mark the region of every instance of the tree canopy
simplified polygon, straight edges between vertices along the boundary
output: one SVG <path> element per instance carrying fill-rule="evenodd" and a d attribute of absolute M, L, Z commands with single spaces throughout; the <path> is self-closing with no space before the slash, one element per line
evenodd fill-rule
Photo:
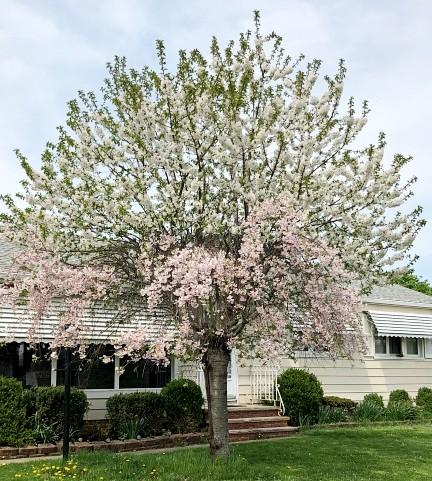
<path fill-rule="evenodd" d="M 390 278 L 391 283 L 400 285 L 428 295 L 432 296 L 432 286 L 428 280 L 423 279 L 419 276 L 414 273 L 411 269 L 410 271 L 402 273 L 396 273 L 391 275 Z"/>
<path fill-rule="evenodd" d="M 254 30 L 243 33 L 223 49 L 214 37 L 208 56 L 197 50 L 180 51 L 176 71 L 168 70 L 164 43 L 157 42 L 159 68 L 128 69 L 125 58 L 114 58 L 99 94 L 80 92 L 78 99 L 69 103 L 66 126 L 59 128 L 59 140 L 46 146 L 39 171 L 18 151 L 25 174 L 22 209 L 11 197 L 2 196 L 10 211 L 3 216 L 9 236 L 34 252 L 33 285 L 16 280 L 10 285 L 21 286 L 29 293 L 50 293 L 46 252 L 73 281 L 72 271 L 84 270 L 82 290 L 72 294 L 94 303 L 94 291 L 126 313 L 144 301 L 150 306 L 167 308 L 174 335 L 162 327 L 157 346 L 150 346 L 145 329 L 119 340 L 122 354 L 163 357 L 168 351 L 204 362 L 213 449 L 227 454 L 226 379 L 230 349 L 237 348 L 247 355 L 273 359 L 283 353 L 291 355 L 302 345 L 333 354 L 351 353 L 354 345 L 361 349 L 360 325 L 357 318 L 358 296 L 351 281 L 358 278 L 366 289 L 382 275 L 387 266 L 401 260 L 410 263 L 409 250 L 422 223 L 419 208 L 404 214 L 399 209 L 411 194 L 412 179 L 403 183 L 400 170 L 411 159 L 397 153 L 389 166 L 383 160 L 385 137 L 379 133 L 376 144 L 357 149 L 352 146 L 365 124 L 369 108 L 365 101 L 358 112 L 351 97 L 344 109 L 341 104 L 346 69 L 342 60 L 335 76 L 323 76 L 324 87 L 319 88 L 320 60 L 293 59 L 285 53 L 280 35 L 262 35 L 257 13 Z M 43 313 L 43 308 L 31 313 L 36 323 Z M 71 323 L 63 321 L 63 330 L 71 330 Z M 83 333 L 76 325 L 73 334 Z"/>

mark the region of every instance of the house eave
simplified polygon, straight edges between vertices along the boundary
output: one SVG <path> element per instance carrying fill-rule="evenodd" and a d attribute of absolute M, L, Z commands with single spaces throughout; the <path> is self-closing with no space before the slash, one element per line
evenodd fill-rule
<path fill-rule="evenodd" d="M 382 299 L 378 299 L 368 298 L 363 301 L 363 306 L 376 305 L 383 305 L 403 307 L 410 307 L 421 308 L 432 309 L 432 304 L 427 303 L 423 303 L 411 302 L 394 300 Z"/>

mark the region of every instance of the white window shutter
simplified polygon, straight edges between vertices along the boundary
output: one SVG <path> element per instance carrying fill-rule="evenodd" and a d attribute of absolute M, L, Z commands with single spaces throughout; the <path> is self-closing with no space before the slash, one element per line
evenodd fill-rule
<path fill-rule="evenodd" d="M 425 353 L 425 358 L 432 358 L 432 339 L 424 339 Z"/>

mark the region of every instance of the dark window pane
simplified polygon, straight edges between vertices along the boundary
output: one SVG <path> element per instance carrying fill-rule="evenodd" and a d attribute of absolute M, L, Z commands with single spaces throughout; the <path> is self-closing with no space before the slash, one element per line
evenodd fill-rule
<path fill-rule="evenodd" d="M 387 350 L 386 349 L 386 337 L 380 336 L 376 336 L 375 339 L 375 353 L 378 354 L 386 354 Z"/>
<path fill-rule="evenodd" d="M 408 338 L 406 339 L 407 353 L 409 355 L 418 355 L 419 353 L 419 348 L 418 339 L 416 338 Z"/>
<path fill-rule="evenodd" d="M 402 353 L 401 342 L 401 338 L 399 337 L 389 337 L 389 350 L 390 354 L 397 355 L 401 355 Z"/>
<path fill-rule="evenodd" d="M 108 363 L 104 363 L 100 358 L 102 356 L 113 356 L 114 350 L 111 345 L 103 346 L 93 345 L 88 348 L 86 359 L 81 360 L 77 355 L 73 357 L 71 382 L 73 386 L 83 389 L 114 389 L 114 360 Z M 57 363 L 57 385 L 64 385 L 64 351 L 61 351 Z"/>
<path fill-rule="evenodd" d="M 14 377 L 20 380 L 24 387 L 43 386 L 49 386 L 51 383 L 51 359 L 50 361 L 48 346 L 43 344 L 39 344 L 34 348 L 30 349 L 29 345 L 24 343 L 19 343 L 13 342 L 0 347 L 0 375 Z M 32 358 L 35 354 L 35 360 Z"/>
<path fill-rule="evenodd" d="M 9 343 L 0 347 L 0 375 L 10 377 L 14 377 L 16 370 L 17 362 L 16 343 Z M 15 349 L 11 349 L 12 345 L 15 345 Z"/>
<path fill-rule="evenodd" d="M 122 360 L 120 365 L 124 368 L 124 372 L 120 376 L 119 381 L 121 389 L 130 388 L 160 388 L 166 385 L 171 379 L 171 370 L 170 366 L 159 365 L 149 360 L 141 360 L 138 362 L 129 362 L 126 360 Z"/>

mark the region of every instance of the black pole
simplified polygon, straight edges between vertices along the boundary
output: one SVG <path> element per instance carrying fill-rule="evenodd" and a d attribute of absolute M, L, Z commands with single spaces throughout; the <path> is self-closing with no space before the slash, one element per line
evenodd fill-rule
<path fill-rule="evenodd" d="M 68 346 L 65 350 L 65 370 L 64 372 L 65 376 L 64 389 L 64 410 L 63 433 L 63 461 L 67 461 L 69 454 L 70 432 L 70 403 L 71 381 L 71 350 Z"/>

